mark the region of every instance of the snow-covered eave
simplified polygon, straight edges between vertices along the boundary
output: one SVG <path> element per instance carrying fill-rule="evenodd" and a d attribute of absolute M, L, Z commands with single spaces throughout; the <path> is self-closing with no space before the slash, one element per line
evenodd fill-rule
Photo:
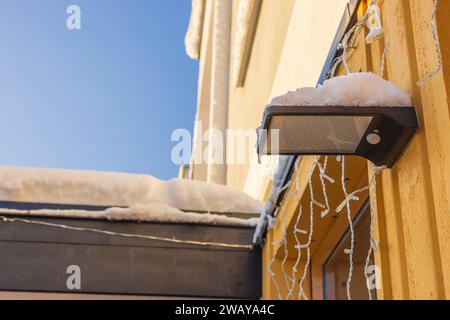
<path fill-rule="evenodd" d="M 163 181 L 147 175 L 128 174 L 124 173 L 50 169 L 5 167 L 0 167 L 0 201 L 4 202 L 86 206 L 90 206 L 110 208 L 115 207 L 132 208 L 137 209 L 129 213 L 129 218 L 138 213 L 140 219 L 157 214 L 169 214 L 182 215 L 181 211 L 192 212 L 245 213 L 253 214 L 261 211 L 263 207 L 262 203 L 239 190 L 215 184 L 192 180 L 174 179 Z"/>
<path fill-rule="evenodd" d="M 185 46 L 187 55 L 194 60 L 198 60 L 200 57 L 201 44 L 202 40 L 203 28 L 204 17 L 206 1 L 204 0 L 192 0 L 192 7 L 188 30 L 185 37 Z"/>
<path fill-rule="evenodd" d="M 31 210 L 4 208 L 0 208 L 0 215 L 7 216 L 13 216 L 25 218 L 35 217 L 46 218 L 55 218 L 101 220 L 135 222 L 177 224 L 194 224 L 220 226 L 241 227 L 254 228 L 258 222 L 258 218 L 238 218 L 220 214 L 189 212 L 182 212 L 169 207 L 158 207 L 150 205 L 137 205 L 132 207 L 124 208 L 115 207 L 102 210 L 64 209 L 39 209 Z"/>

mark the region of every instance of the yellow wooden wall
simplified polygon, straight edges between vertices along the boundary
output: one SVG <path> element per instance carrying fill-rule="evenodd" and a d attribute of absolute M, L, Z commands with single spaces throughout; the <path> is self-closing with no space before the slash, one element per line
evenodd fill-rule
<path fill-rule="evenodd" d="M 386 69 L 384 77 L 412 95 L 421 126 L 405 153 L 393 169 L 384 171 L 377 181 L 377 195 L 375 228 L 380 247 L 375 254 L 376 262 L 382 272 L 381 281 L 382 287 L 378 294 L 378 299 L 450 299 L 450 111 L 449 107 L 450 71 L 450 0 L 440 0 L 436 21 L 444 62 L 443 70 L 421 88 L 416 85 L 418 78 L 437 67 L 437 58 L 430 25 L 433 0 L 383 0 L 381 4 L 386 37 L 385 42 L 389 44 L 386 59 Z M 281 291 L 285 290 L 283 277 L 280 269 L 283 265 L 287 271 L 296 260 L 295 239 L 288 237 L 288 255 L 286 259 L 284 248 L 275 243 L 282 238 L 283 220 L 290 235 L 292 231 L 301 206 L 304 212 L 302 218 L 308 220 L 309 198 L 306 182 L 308 173 L 314 159 L 306 156 L 297 166 L 292 182 L 299 181 L 301 196 L 286 198 L 279 212 L 278 224 L 268 234 L 268 239 L 264 245 L 263 264 L 263 286 L 264 298 L 278 298 L 277 290 L 266 269 L 271 260 Z M 338 215 L 331 220 L 315 221 L 314 226 L 316 234 L 311 251 L 313 264 L 321 264 L 333 247 L 333 241 L 347 226 L 344 217 Z M 382 40 L 365 46 L 363 32 L 358 42 L 358 47 L 351 56 L 350 63 L 354 71 L 372 71 L 379 74 L 384 44 Z M 348 159 L 349 190 L 367 184 L 370 164 L 360 159 Z M 322 298 L 320 285 L 315 288 L 321 277 L 320 271 L 314 271 L 309 277 L 305 287 L 309 296 L 318 299 Z M 331 200 L 333 205 L 341 203 L 343 197 L 336 189 Z M 339 171 L 336 163 L 329 167 L 339 180 Z M 355 203 L 351 206 L 354 216 L 362 203 Z M 366 3 L 359 10 L 360 15 L 364 12 Z M 317 187 L 319 182 L 316 175 L 313 182 Z M 309 221 L 305 221 L 302 225 L 308 226 Z M 302 258 L 301 267 L 306 262 Z"/>
<path fill-rule="evenodd" d="M 293 0 L 271 1 L 262 1 L 261 9 L 258 20 L 258 26 L 252 46 L 251 55 L 247 69 L 245 79 L 245 85 L 242 87 L 230 87 L 229 94 L 228 128 L 236 130 L 245 130 L 250 129 L 253 133 L 255 128 L 259 126 L 264 107 L 269 100 L 272 86 L 283 47 L 286 31 L 289 25 L 290 18 L 295 1 Z M 247 174 L 249 170 L 249 162 L 253 159 L 248 159 L 245 164 L 229 164 L 227 167 L 227 184 L 232 187 L 238 189 L 243 190 L 245 186 Z M 232 44 L 237 31 L 237 12 L 240 0 L 233 0 Z M 232 54 L 231 58 L 232 64 L 235 58 Z M 248 147 L 253 149 L 253 144 Z"/>

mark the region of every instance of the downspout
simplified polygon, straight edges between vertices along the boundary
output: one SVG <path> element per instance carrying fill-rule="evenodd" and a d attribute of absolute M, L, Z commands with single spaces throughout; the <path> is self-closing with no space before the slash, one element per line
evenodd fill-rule
<path fill-rule="evenodd" d="M 203 30 L 205 21 L 206 7 L 206 0 L 192 0 L 191 10 L 191 14 L 188 29 L 185 38 L 185 47 L 187 55 L 192 59 L 199 60 L 201 55 L 203 36 Z M 192 153 L 188 171 L 188 179 L 194 179 L 194 172 L 196 161 L 201 161 L 203 155 L 197 156 L 198 151 L 202 152 L 202 140 L 201 136 L 203 133 L 199 125 L 199 111 L 197 106 L 197 110 L 195 118 L 195 123 L 192 149 Z M 197 142 L 200 137 L 200 143 Z M 199 90 L 200 92 L 200 85 Z"/>
<path fill-rule="evenodd" d="M 212 69 L 212 83 L 209 126 L 208 169 L 207 181 L 220 184 L 226 184 L 227 180 L 226 161 L 226 131 L 228 123 L 228 100 L 229 78 L 231 30 L 231 17 L 232 1 L 214 0 L 214 25 L 213 46 Z M 216 155 L 219 151 L 220 156 Z M 217 142 L 222 144 L 220 145 L 215 143 Z"/>

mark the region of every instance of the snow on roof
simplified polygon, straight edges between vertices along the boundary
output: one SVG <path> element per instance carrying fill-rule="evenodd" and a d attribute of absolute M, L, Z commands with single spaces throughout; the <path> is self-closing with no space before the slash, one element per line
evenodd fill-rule
<path fill-rule="evenodd" d="M 263 207 L 261 202 L 240 191 L 224 186 L 199 181 L 175 179 L 164 181 L 151 176 L 134 174 L 54 169 L 19 168 L 12 167 L 0 167 L 0 201 L 79 205 L 85 205 L 115 207 L 125 207 L 146 208 L 147 212 L 153 207 L 154 211 L 180 212 L 180 210 L 196 212 L 245 213 L 260 213 Z"/>
<path fill-rule="evenodd" d="M 390 82 L 385 80 L 374 73 L 369 72 L 367 73 L 352 73 L 344 76 L 340 76 L 327 80 L 316 88 L 307 87 L 299 89 L 293 92 L 289 92 L 284 95 L 275 98 L 271 101 L 270 105 L 309 106 L 408 106 L 412 106 L 411 96 L 394 85 Z"/>
<path fill-rule="evenodd" d="M 183 212 L 177 209 L 173 208 L 166 204 L 154 203 L 147 205 L 137 205 L 126 208 L 120 208 L 114 207 L 103 210 L 96 211 L 80 210 L 57 210 L 51 209 L 29 210 L 5 209 L 0 208 L 0 214 L 6 215 L 50 217 L 65 218 L 102 219 L 106 219 L 112 221 L 134 221 L 145 222 L 176 223 L 203 224 L 213 225 L 230 226 L 255 227 L 257 225 L 259 218 L 254 218 L 246 219 L 230 217 L 224 215 L 204 213 Z"/>

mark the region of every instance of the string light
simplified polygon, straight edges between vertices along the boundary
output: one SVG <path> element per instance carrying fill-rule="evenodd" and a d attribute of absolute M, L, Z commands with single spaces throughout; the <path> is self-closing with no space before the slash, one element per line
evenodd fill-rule
<path fill-rule="evenodd" d="M 288 254 L 289 254 L 288 250 L 287 231 L 285 217 L 283 217 L 283 239 L 282 241 L 284 249 L 284 257 L 281 264 L 281 269 L 286 288 L 289 289 L 291 280 L 288 274 L 286 273 L 285 266 L 288 259 Z"/>
<path fill-rule="evenodd" d="M 436 27 L 436 22 L 435 18 L 437 10 L 438 4 L 438 0 L 434 0 L 434 2 L 431 19 L 431 26 L 432 34 L 438 59 L 438 65 L 435 70 L 423 76 L 417 83 L 418 87 L 423 85 L 432 78 L 438 73 L 439 73 L 442 68 L 442 54 L 438 37 Z"/>
<path fill-rule="evenodd" d="M 277 291 L 278 296 L 278 300 L 282 300 L 281 289 L 276 276 L 272 269 L 272 265 L 275 263 L 276 259 L 276 254 L 272 254 L 272 257 L 268 265 L 267 270 L 268 273 L 272 282 L 273 282 Z M 277 248 L 281 243 L 282 245 L 282 240 L 280 241 L 273 241 L 271 245 Z"/>
<path fill-rule="evenodd" d="M 384 35 L 384 29 L 382 25 L 381 18 L 381 11 L 379 5 L 379 0 L 374 0 L 370 5 L 368 9 L 367 26 L 369 29 L 369 33 L 366 37 L 366 43 L 370 44 L 376 40 L 381 39 Z"/>
<path fill-rule="evenodd" d="M 293 297 L 293 293 L 296 287 L 295 274 L 302 258 L 302 249 L 306 249 L 307 256 L 302 276 L 299 282 L 299 299 L 308 299 L 304 291 L 303 285 L 308 273 L 309 266 L 311 262 L 311 255 L 310 246 L 312 242 L 314 231 L 314 207 L 316 206 L 322 209 L 321 213 L 321 217 L 325 217 L 329 214 L 330 208 L 327 192 L 326 181 L 333 184 L 336 181 L 325 173 L 327 168 L 328 161 L 328 157 L 325 157 L 323 166 L 319 161 L 318 157 L 314 163 L 308 175 L 308 184 L 310 195 L 310 228 L 309 233 L 299 229 L 299 227 L 302 217 L 302 207 L 299 203 L 299 210 L 294 229 L 294 236 L 296 243 L 295 247 L 297 250 L 297 259 L 293 267 L 291 279 L 293 282 L 289 289 L 287 298 Z M 345 156 L 337 156 L 336 161 L 341 163 L 341 180 L 342 188 L 345 198 L 343 202 L 336 208 L 337 214 L 346 208 L 350 234 L 350 248 L 345 249 L 344 252 L 349 255 L 349 270 L 346 285 L 347 298 L 351 301 L 351 285 L 354 267 L 353 262 L 353 256 L 355 245 L 355 233 L 351 211 L 350 201 L 360 201 L 358 194 L 371 190 L 371 211 L 370 234 L 370 246 L 366 260 L 365 274 L 369 291 L 369 298 L 373 299 L 370 291 L 367 271 L 373 251 L 378 249 L 378 244 L 374 239 L 374 226 L 376 202 L 376 176 L 387 167 L 374 167 L 372 176 L 370 180 L 369 185 L 349 193 L 346 186 L 345 167 Z M 343 63 L 345 69 L 348 74 L 352 72 L 348 64 L 349 51 L 356 48 L 355 43 L 359 35 L 368 21 L 372 4 L 378 6 L 378 0 L 372 0 L 370 5 L 363 16 L 344 36 L 342 41 L 338 46 L 337 51 L 342 50 L 342 54 L 334 59 L 326 78 L 333 78 L 340 63 Z M 319 170 L 319 176 L 325 203 L 321 203 L 315 199 L 312 181 L 313 172 L 317 167 Z M 390 44 L 387 38 L 381 59 L 380 72 L 383 78 L 385 71 L 386 57 Z M 439 70 L 441 67 L 442 61 L 439 45 L 437 38 L 435 25 L 433 21 L 432 28 L 439 59 Z M 298 235 L 302 233 L 309 234 L 307 243 L 302 245 Z M 296 185 L 295 194 L 300 202 L 301 196 L 298 187 L 298 174 L 295 181 Z M 435 16 L 437 4 L 437 0 L 435 0 L 435 7 L 433 11 L 433 20 Z M 287 248 L 287 238 L 283 244 Z M 382 28 L 380 19 L 378 27 Z M 293 196 L 290 192 L 287 197 Z M 285 280 L 290 277 L 285 277 Z"/>
<path fill-rule="evenodd" d="M 370 5 L 361 19 L 345 34 L 341 43 L 338 47 L 343 49 L 342 56 L 342 62 L 347 73 L 348 74 L 352 73 L 347 61 L 348 61 L 348 55 L 349 49 L 354 49 L 356 40 L 359 35 L 367 23 L 370 11 L 370 7 L 376 3 L 372 0 Z"/>
<path fill-rule="evenodd" d="M 358 201 L 361 199 L 357 196 L 356 195 L 365 191 L 369 190 L 369 186 L 366 186 L 362 188 L 354 191 L 346 196 L 345 200 L 335 209 L 336 213 L 340 213 L 341 212 L 343 208 L 345 208 L 350 201 Z"/>
<path fill-rule="evenodd" d="M 296 246 L 295 247 L 297 250 L 297 258 L 293 266 L 291 280 L 292 278 L 292 283 L 288 293 L 287 298 L 288 300 L 290 297 L 294 298 L 294 293 L 296 286 L 297 282 L 296 279 L 296 275 L 298 271 L 298 265 L 300 264 L 302 251 L 301 250 L 301 245 L 299 237 L 299 234 L 305 234 L 304 230 L 299 229 L 302 215 L 302 207 L 300 203 L 297 217 L 294 229 L 294 237 L 296 242 Z"/>
<path fill-rule="evenodd" d="M 376 202 L 376 176 L 380 174 L 387 167 L 384 166 L 380 167 L 372 167 L 372 173 L 369 184 L 369 189 L 371 189 L 370 202 L 371 203 L 370 208 L 370 244 L 367 255 L 365 265 L 364 272 L 366 279 L 366 283 L 368 291 L 369 300 L 372 300 L 372 291 L 370 287 L 370 281 L 368 273 L 368 269 L 370 264 L 370 260 L 373 252 L 378 250 L 378 243 L 375 239 L 374 232 L 374 226 L 377 206 Z"/>
<path fill-rule="evenodd" d="M 309 232 L 300 229 L 300 224 L 302 217 L 302 208 L 300 203 L 297 218 L 294 229 L 294 237 L 296 242 L 297 256 L 296 262 L 293 266 L 291 276 L 287 275 L 284 266 L 288 254 L 287 250 L 288 246 L 285 221 L 283 221 L 283 239 L 273 243 L 279 247 L 283 246 L 285 254 L 282 264 L 283 277 L 286 283 L 292 280 L 292 285 L 287 285 L 288 291 L 286 299 L 293 298 L 293 294 L 297 283 L 299 283 L 298 299 L 308 299 L 304 289 L 304 283 L 306 279 L 311 261 L 311 254 L 310 247 L 313 240 L 314 228 L 314 207 L 327 208 L 329 203 L 325 180 L 334 184 L 335 180 L 326 174 L 328 159 L 324 158 L 324 164 L 320 164 L 319 157 L 313 164 L 308 176 L 308 186 L 310 194 L 310 227 Z M 380 174 L 386 167 L 373 167 L 373 172 L 368 185 L 349 193 L 346 186 L 345 165 L 345 156 L 337 156 L 336 161 L 341 163 L 341 182 L 345 200 L 334 210 L 339 213 L 344 208 L 346 208 L 351 240 L 350 245 L 344 252 L 349 255 L 349 271 L 346 286 L 347 299 L 351 300 L 351 285 L 354 267 L 353 262 L 353 256 L 355 244 L 355 235 L 353 221 L 350 204 L 351 201 L 358 201 L 361 199 L 356 195 L 376 188 L 376 175 Z M 373 251 L 377 250 L 378 245 L 374 238 L 374 228 L 376 201 L 376 190 L 373 190 L 371 198 L 370 246 L 367 256 L 365 270 L 366 281 L 369 291 L 369 300 L 372 296 L 370 291 L 367 271 Z M 322 204 L 315 199 L 315 194 L 313 186 L 312 178 L 316 168 L 318 168 L 320 173 L 322 189 L 326 205 Z M 306 249 L 306 261 L 300 281 L 297 282 L 295 276 L 302 258 L 302 249 Z M 275 275 L 270 268 L 276 259 L 275 254 L 269 266 L 269 273 L 277 288 L 281 300 L 281 289 L 278 283 Z M 298 234 L 308 234 L 308 239 L 307 243 L 301 244 Z M 300 190 L 296 187 L 296 192 L 297 196 Z M 296 186 L 299 182 L 296 179 Z M 287 195 L 292 197 L 292 194 Z"/>
<path fill-rule="evenodd" d="M 308 299 L 305 294 L 303 285 L 308 273 L 309 266 L 311 261 L 311 257 L 310 246 L 312 242 L 313 238 L 314 230 L 314 206 L 316 202 L 314 198 L 314 192 L 313 188 L 312 177 L 318 162 L 319 157 L 317 157 L 309 173 L 308 178 L 308 184 L 310 195 L 310 227 L 308 239 L 307 243 L 303 245 L 300 245 L 300 248 L 306 248 L 307 256 L 306 262 L 304 268 L 302 276 L 299 283 L 299 299 L 303 298 Z"/>
<path fill-rule="evenodd" d="M 386 59 L 386 55 L 390 45 L 389 41 L 390 40 L 386 38 L 385 45 L 382 55 L 380 67 L 380 74 L 383 79 L 384 77 L 385 69 Z"/>
<path fill-rule="evenodd" d="M 341 160 L 342 172 L 342 186 L 345 197 L 344 202 L 335 211 L 340 212 L 345 206 L 347 209 L 347 216 L 349 225 L 351 240 L 350 249 L 344 250 L 349 256 L 349 271 L 346 285 L 347 297 L 351 301 L 351 284 L 353 272 L 353 255 L 355 238 L 354 231 L 353 220 L 351 214 L 350 201 L 360 201 L 356 194 L 372 189 L 371 196 L 371 210 L 370 233 L 370 245 L 366 259 L 365 272 L 367 286 L 370 300 L 372 300 L 372 294 L 369 286 L 368 273 L 368 269 L 372 253 L 378 246 L 374 239 L 374 225 L 376 202 L 376 175 L 386 168 L 384 167 L 374 167 L 372 176 L 370 180 L 369 185 L 360 189 L 356 190 L 349 194 L 347 191 L 345 181 L 345 156 L 336 160 Z M 347 61 L 348 40 L 353 36 L 354 41 L 361 31 L 368 18 L 372 5 L 378 6 L 378 0 L 372 0 L 368 9 L 360 22 L 355 25 L 344 37 L 343 44 L 343 51 L 342 60 L 347 71 L 347 73 L 351 72 L 348 66 Z M 431 78 L 434 74 L 438 72 L 441 67 L 441 53 L 435 29 L 434 20 L 437 4 L 437 0 L 435 0 L 432 18 L 432 29 L 439 60 L 439 66 L 437 71 L 425 77 L 425 79 Z M 388 39 L 386 39 L 385 47 L 382 54 L 380 70 L 381 77 L 384 77 L 387 51 L 390 45 Z M 333 66 L 334 70 L 337 68 Z"/>
<path fill-rule="evenodd" d="M 252 245 L 234 244 L 228 243 L 212 242 L 208 242 L 189 240 L 184 240 L 176 239 L 175 237 L 171 238 L 136 234 L 132 234 L 116 232 L 91 228 L 76 227 L 63 224 L 59 224 L 46 222 L 27 219 L 6 217 L 7 216 L 0 216 L 0 220 L 3 220 L 3 222 L 14 223 L 21 223 L 45 226 L 55 228 L 57 228 L 75 231 L 86 232 L 115 236 L 129 238 L 135 238 L 149 240 L 166 242 L 180 244 L 186 244 L 198 246 L 207 246 L 212 247 L 249 249 L 250 250 L 254 249 Z"/>
<path fill-rule="evenodd" d="M 284 211 L 285 207 L 282 207 L 282 209 L 277 216 L 283 216 L 283 234 L 281 240 L 273 241 L 272 245 L 275 249 L 275 253 L 283 245 L 285 249 L 285 256 L 283 260 L 281 268 L 283 273 L 283 277 L 286 283 L 286 277 L 288 277 L 284 269 L 284 265 L 286 262 L 288 255 L 286 251 L 287 249 L 287 243 L 286 226 L 284 218 Z M 277 259 L 276 254 L 273 254 L 271 259 L 267 267 L 267 271 L 271 280 L 274 284 L 277 291 L 278 300 L 282 300 L 281 287 L 278 281 L 275 273 L 273 272 L 272 267 L 276 260 Z M 292 184 L 290 180 L 289 182 L 279 189 L 278 193 L 280 194 L 288 189 Z M 269 221 L 269 225 L 275 225 L 274 217 L 268 216 Z M 290 193 L 286 196 L 290 197 Z"/>
<path fill-rule="evenodd" d="M 349 271 L 347 280 L 346 284 L 346 288 L 347 296 L 348 300 L 351 300 L 351 284 L 353 273 L 353 256 L 355 240 L 355 235 L 354 231 L 353 220 L 351 214 L 350 202 L 352 195 L 348 194 L 346 186 L 345 167 L 345 156 L 343 156 L 341 160 L 341 179 L 342 189 L 346 198 L 345 205 L 347 209 L 347 217 L 349 225 L 350 235 L 350 249 L 345 249 L 344 252 L 349 255 Z"/>
<path fill-rule="evenodd" d="M 336 181 L 326 174 L 326 170 L 328 165 L 328 157 L 327 155 L 324 159 L 324 163 L 323 167 L 317 160 L 317 165 L 319 169 L 319 176 L 323 192 L 325 203 L 325 207 L 323 211 L 321 212 L 321 216 L 322 218 L 326 216 L 327 216 L 330 211 L 329 198 L 328 200 L 327 190 L 325 182 L 326 179 L 329 183 L 334 184 L 335 182 Z"/>
<path fill-rule="evenodd" d="M 342 42 L 338 46 L 337 50 L 342 50 L 342 54 L 334 60 L 330 69 L 329 74 L 331 78 L 334 77 L 336 71 L 339 64 L 343 63 L 345 69 L 348 74 L 353 72 L 348 65 L 349 51 L 351 49 L 355 49 L 355 43 L 359 35 L 363 29 L 365 25 L 367 25 L 371 13 L 375 14 L 376 25 L 377 27 L 375 31 L 373 36 L 369 34 L 369 35 L 366 39 L 366 43 L 370 43 L 377 39 L 384 37 L 384 32 L 379 15 L 380 13 L 379 4 L 379 0 L 372 0 L 365 13 L 361 18 L 344 36 Z M 384 72 L 384 62 L 382 63 L 383 67 L 383 74 Z"/>

